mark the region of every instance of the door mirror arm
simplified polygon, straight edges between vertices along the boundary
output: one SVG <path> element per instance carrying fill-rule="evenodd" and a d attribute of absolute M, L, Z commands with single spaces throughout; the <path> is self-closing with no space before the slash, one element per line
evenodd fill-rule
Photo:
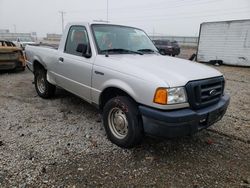
<path fill-rule="evenodd" d="M 83 56 L 86 58 L 91 58 L 92 54 L 91 55 L 90 45 L 88 42 L 87 46 L 86 53 L 83 53 Z"/>

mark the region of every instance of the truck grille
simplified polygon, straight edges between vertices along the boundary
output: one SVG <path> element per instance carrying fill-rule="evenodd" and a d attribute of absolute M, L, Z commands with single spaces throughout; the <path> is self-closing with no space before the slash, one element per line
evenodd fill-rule
<path fill-rule="evenodd" d="M 193 81 L 188 82 L 186 86 L 187 94 L 189 103 L 191 108 L 196 109 L 202 108 L 218 102 L 223 94 L 225 82 L 223 77 L 218 77 L 214 78 L 201 80 Z"/>

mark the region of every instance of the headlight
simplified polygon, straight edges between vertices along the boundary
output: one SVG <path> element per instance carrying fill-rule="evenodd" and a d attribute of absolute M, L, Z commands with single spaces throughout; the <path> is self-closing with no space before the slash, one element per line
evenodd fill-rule
<path fill-rule="evenodd" d="M 174 104 L 183 103 L 187 102 L 187 99 L 185 89 L 184 87 L 179 87 L 175 88 L 158 88 L 155 93 L 154 99 L 154 103 L 162 104 L 163 105 L 170 104 Z"/>
<path fill-rule="evenodd" d="M 168 100 L 167 104 L 170 104 L 183 103 L 187 102 L 187 99 L 185 89 L 184 87 L 180 87 L 176 88 L 171 88 L 167 89 L 168 93 Z"/>

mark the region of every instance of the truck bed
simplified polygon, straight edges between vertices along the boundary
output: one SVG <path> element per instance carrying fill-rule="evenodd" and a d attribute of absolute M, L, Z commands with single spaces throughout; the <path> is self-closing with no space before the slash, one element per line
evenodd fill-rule
<path fill-rule="evenodd" d="M 59 44 L 54 44 L 44 43 L 41 43 L 37 44 L 33 44 L 29 46 L 36 46 L 43 47 L 52 48 L 57 50 L 59 46 Z"/>
<path fill-rule="evenodd" d="M 39 44 L 37 45 L 29 45 L 27 46 L 25 52 L 26 50 L 27 65 L 30 70 L 33 71 L 33 64 L 34 60 L 36 60 L 40 63 L 46 67 L 49 67 L 51 63 L 56 61 L 56 59 L 58 52 L 58 47 L 53 46 L 45 44 Z"/>

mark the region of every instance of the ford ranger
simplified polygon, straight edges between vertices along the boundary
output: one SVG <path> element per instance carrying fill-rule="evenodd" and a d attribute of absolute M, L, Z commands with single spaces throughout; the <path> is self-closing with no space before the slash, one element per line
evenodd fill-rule
<path fill-rule="evenodd" d="M 212 68 L 192 61 L 166 56 L 162 56 L 143 30 L 132 27 L 99 23 L 72 23 L 67 25 L 58 48 L 42 46 L 27 46 L 26 51 L 28 68 L 34 73 L 35 89 L 40 97 L 49 98 L 54 95 L 56 86 L 63 88 L 97 107 L 102 114 L 102 119 L 108 138 L 118 146 L 128 148 L 140 143 L 144 135 L 150 135 L 170 138 L 193 134 L 213 124 L 222 118 L 226 111 L 229 104 L 230 96 L 224 93 L 225 80 L 223 74 Z"/>

